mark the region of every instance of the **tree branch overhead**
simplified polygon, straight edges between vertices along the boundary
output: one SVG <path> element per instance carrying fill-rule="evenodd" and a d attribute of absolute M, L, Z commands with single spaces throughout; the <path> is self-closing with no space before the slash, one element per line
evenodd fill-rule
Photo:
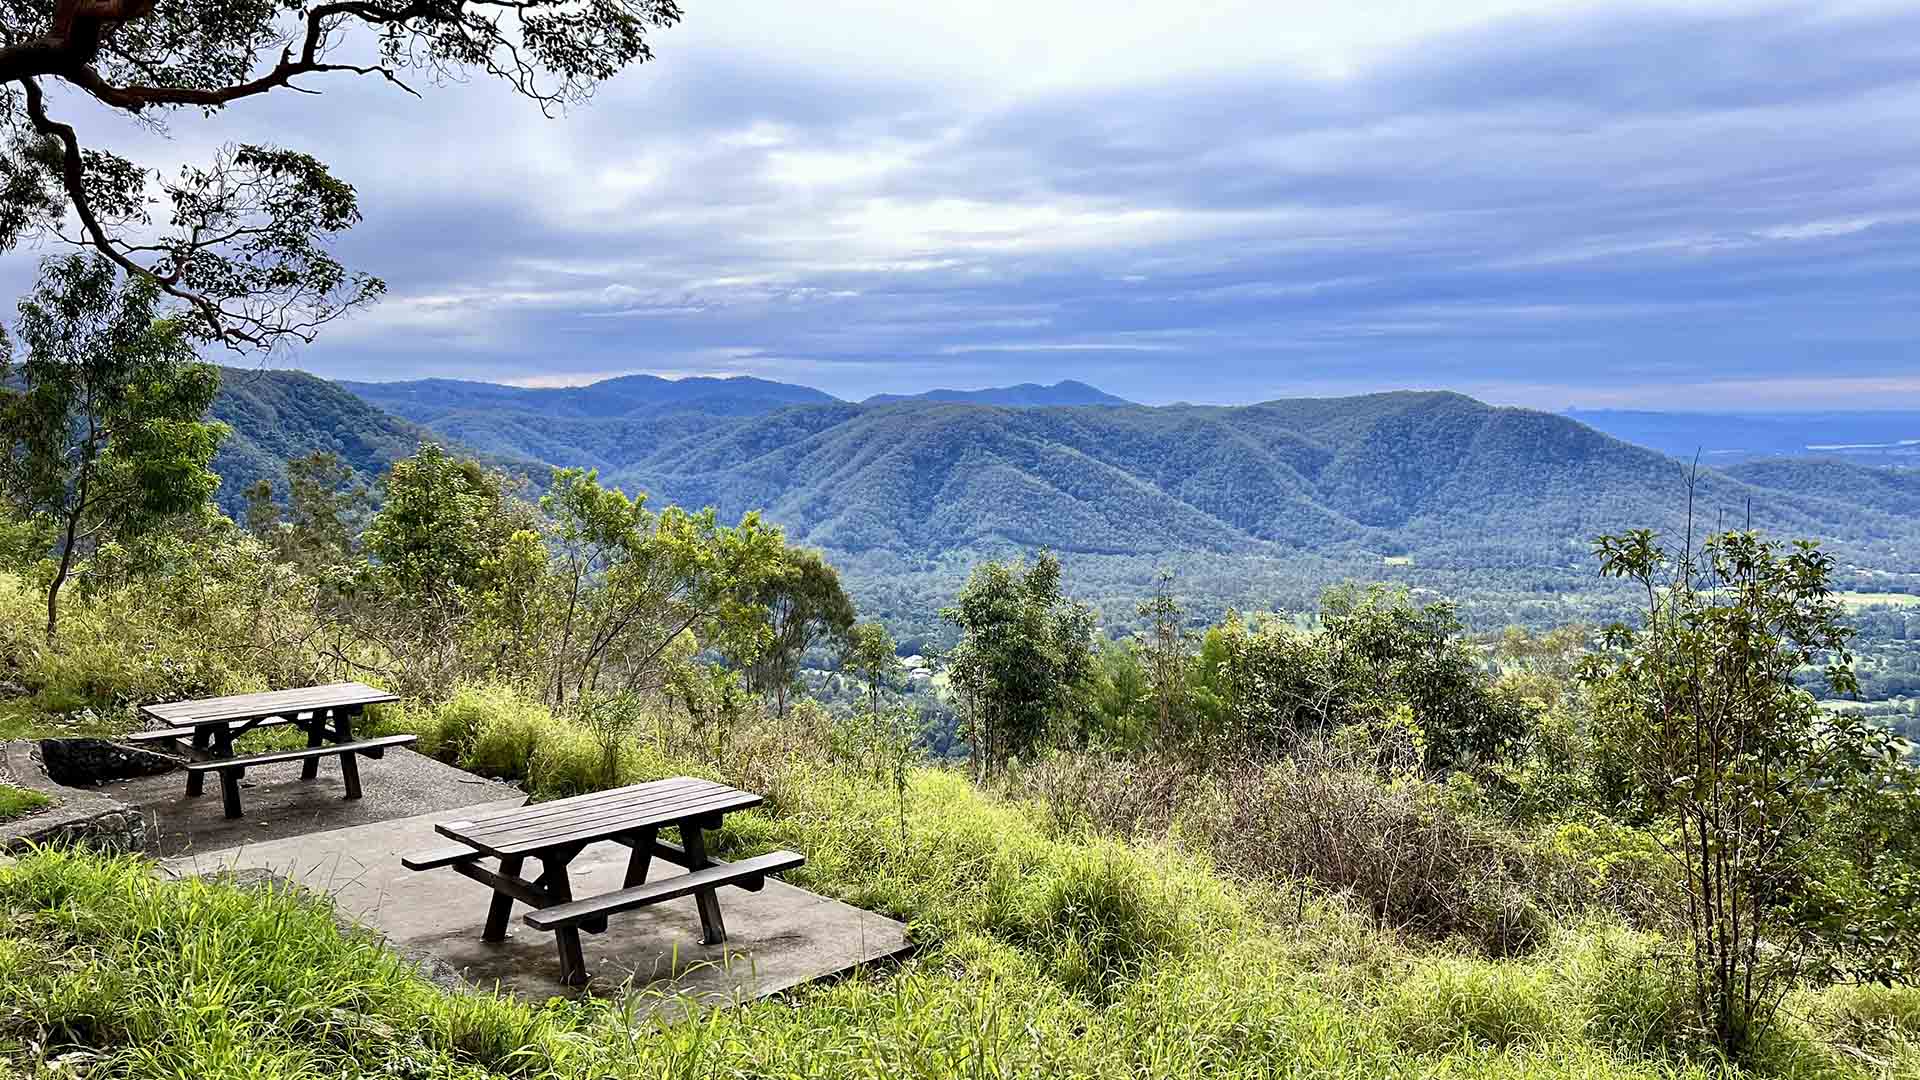
<path fill-rule="evenodd" d="M 191 312 L 200 335 L 238 349 L 266 349 L 286 339 L 310 341 L 322 326 L 383 293 L 380 279 L 344 268 L 329 252 L 332 240 L 360 219 L 354 189 L 311 155 L 273 146 L 229 145 L 211 162 L 166 179 L 108 150 L 89 146 L 75 127 L 50 111 L 46 84 L 64 83 L 133 118 L 192 107 L 211 117 L 229 104 L 276 92 L 320 93 L 305 77 L 337 75 L 377 77 L 418 98 L 421 86 L 461 79 L 476 70 L 503 80 L 546 112 L 588 98 L 599 82 L 652 56 L 646 35 L 680 20 L 675 0 L 339 0 L 315 5 L 286 0 L 56 0 L 53 9 L 20 0 L 0 0 L 0 119 L 9 137 L 0 158 L 0 250 L 36 234 L 52 235 L 98 251 L 129 275 L 146 278 Z M 334 54 L 351 44 L 366 53 L 351 60 Z M 77 237 L 61 232 L 69 219 L 79 222 Z M 155 215 L 168 223 L 154 235 Z"/>

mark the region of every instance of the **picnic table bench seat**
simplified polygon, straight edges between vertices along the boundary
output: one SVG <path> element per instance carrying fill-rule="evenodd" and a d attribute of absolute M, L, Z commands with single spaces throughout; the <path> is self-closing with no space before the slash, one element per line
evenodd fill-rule
<path fill-rule="evenodd" d="M 556 930 L 696 893 L 704 889 L 733 886 L 755 893 L 763 888 L 768 875 L 796 868 L 804 864 L 804 856 L 791 851 L 780 850 L 734 862 L 712 861 L 709 867 L 620 890 L 528 912 L 522 919 L 528 926 L 541 930 Z"/>
<path fill-rule="evenodd" d="M 346 800 L 360 799 L 363 795 L 356 758 L 360 755 L 379 760 L 387 748 L 412 744 L 418 740 L 414 734 L 399 734 L 343 743 L 332 743 L 321 746 L 251 754 L 193 762 L 185 767 L 189 774 L 219 772 L 224 783 L 230 776 L 236 782 L 250 767 L 296 761 L 308 762 L 327 757 L 339 756 Z"/>

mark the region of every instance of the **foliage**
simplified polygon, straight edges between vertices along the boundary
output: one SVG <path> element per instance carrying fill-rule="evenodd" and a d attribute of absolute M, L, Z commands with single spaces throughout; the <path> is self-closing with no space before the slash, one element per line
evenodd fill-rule
<path fill-rule="evenodd" d="M 144 865 L 44 852 L 0 873 L 0 1067 L 119 1075 L 936 1076 L 1571 1076 L 1894 1077 L 1919 1066 L 1913 988 L 1798 990 L 1742 1063 L 1727 1066 L 1699 1045 L 1662 917 L 1685 884 L 1660 847 L 1675 833 L 1670 807 L 1628 800 L 1634 699 L 1617 680 L 1567 681 L 1587 634 L 1468 639 L 1457 610 L 1389 590 L 1337 590 L 1312 619 L 1232 618 L 1191 642 L 1167 579 L 1136 637 L 1093 648 L 1091 611 L 1066 598 L 1057 560 L 982 566 L 950 610 L 962 640 L 952 687 L 1008 701 L 991 788 L 918 760 L 898 688 L 901 649 L 879 623 L 854 625 L 842 650 L 836 701 L 767 702 L 745 679 L 778 631 L 771 604 L 796 562 L 778 530 L 648 505 L 582 472 L 562 471 L 537 505 L 487 467 L 427 447 L 397 471 L 363 539 L 330 501 L 355 485 L 325 457 L 312 461 L 308 546 L 263 541 L 214 516 L 186 517 L 132 551 L 104 550 L 68 608 L 60 650 L 11 617 L 34 606 L 31 582 L 0 572 L 0 676 L 28 692 L 0 709 L 51 707 L 111 730 L 128 702 L 366 674 L 406 688 L 407 706 L 378 710 L 376 729 L 422 731 L 422 748 L 550 798 L 669 776 L 702 775 L 764 794 L 762 810 L 730 817 L 716 844 L 728 856 L 787 846 L 808 854 L 796 884 L 907 921 L 916 958 L 741 1008 L 637 1016 L 636 1000 L 528 1006 L 498 995 L 443 993 L 297 895 L 155 879 Z M 1885 813 L 1901 773 L 1886 765 L 1871 800 L 1830 785 L 1807 846 L 1796 915 L 1854 921 L 1912 890 L 1913 816 Z M 1849 964 L 1868 956 L 1887 923 L 1842 949 Z M 1156 741 L 1162 699 L 1180 737 Z M 916 660 L 913 702 L 932 700 Z"/>
<path fill-rule="evenodd" d="M 1204 634 L 1193 675 L 1194 720 L 1179 737 L 1201 748 L 1237 748 L 1263 753 L 1287 753 L 1305 741 L 1343 727 L 1393 725 L 1402 709 L 1426 767 L 1435 771 L 1481 767 L 1511 758 L 1519 748 L 1531 718 L 1530 710 L 1499 687 L 1459 635 L 1462 628 L 1447 603 L 1416 607 L 1406 593 L 1377 585 L 1363 590 L 1351 585 L 1330 590 L 1322 601 L 1320 629 L 1305 633 L 1277 621 L 1253 628 L 1236 614 Z"/>
<path fill-rule="evenodd" d="M 687 639 L 746 665 L 756 660 L 772 636 L 764 590 L 793 569 L 780 531 L 762 526 L 757 514 L 749 513 L 735 527 L 721 526 L 711 508 L 695 514 L 670 505 L 657 515 L 647 509 L 645 495 L 633 498 L 599 485 L 593 471 L 556 470 L 552 488 L 539 502 L 550 531 L 559 594 L 548 608 L 557 623 L 546 632 L 555 642 L 550 669 L 552 698 L 563 703 L 572 688 L 589 695 L 603 689 L 629 691 L 660 689 L 675 677 L 675 648 Z"/>
<path fill-rule="evenodd" d="M 0 83 L 7 144 L 0 204 L 0 248 L 39 234 L 71 238 L 167 294 L 191 312 L 194 331 L 237 347 L 268 348 L 286 339 L 312 340 L 319 327 L 383 291 L 378 279 L 348 270 L 330 251 L 333 239 L 361 218 L 354 189 L 311 155 L 270 145 L 221 146 L 210 162 L 163 177 L 112 151 L 84 143 L 75 126 L 49 113 L 47 85 L 72 88 L 95 104 L 158 125 L 160 117 L 187 108 L 215 118 L 228 103 L 284 91 L 315 93 L 316 76 L 377 75 L 412 92 L 408 79 L 437 87 L 482 71 L 547 109 L 584 99 L 598 82 L 651 57 L 647 34 L 679 20 L 672 0 L 601 0 L 583 5 L 540 0 L 505 7 L 455 2 L 235 3 L 211 0 L 118 4 L 59 0 L 0 7 Z"/>
<path fill-rule="evenodd" d="M 1236 879 L 1287 892 L 1297 905 L 1311 894 L 1343 897 L 1384 927 L 1435 940 L 1452 939 L 1491 956 L 1520 955 L 1541 945 L 1554 918 L 1582 910 L 1600 899 L 1601 884 L 1575 853 L 1511 830 L 1482 810 L 1468 793 L 1423 774 L 1410 741 L 1388 738 L 1376 743 L 1346 738 L 1305 743 L 1283 761 L 1243 758 L 1199 764 L 1191 756 L 1058 755 L 1021 775 L 1022 788 L 1045 802 L 1051 820 L 1064 832 L 1175 840 L 1206 853 L 1220 871 Z"/>
<path fill-rule="evenodd" d="M 157 318 L 158 289 L 142 278 L 120 288 L 114 267 L 104 259 L 75 256 L 43 262 L 41 281 L 21 303 L 17 332 L 28 351 L 16 374 L 11 361 L 0 361 L 0 438 L 8 452 L 0 489 L 22 517 L 49 521 L 54 534 L 54 569 L 46 584 L 46 637 L 56 638 L 61 588 L 103 546 L 133 542 L 178 515 L 200 509 L 220 482 L 207 466 L 225 429 L 202 420 L 219 382 L 212 367 L 198 363 L 178 321 Z"/>
<path fill-rule="evenodd" d="M 1824 657 L 1827 681 L 1839 692 L 1853 688 L 1848 639 L 1830 584 L 1834 560 L 1809 541 L 1784 549 L 1750 531 L 1711 536 L 1700 549 L 1669 553 L 1648 530 L 1596 539 L 1603 572 L 1632 581 L 1645 591 L 1644 626 L 1608 630 L 1609 656 L 1589 664 L 1605 750 L 1617 757 L 1620 793 L 1637 813 L 1674 830 L 1666 849 L 1684 876 L 1682 923 L 1689 943 L 1691 989 L 1697 1020 L 1730 1052 L 1749 1053 L 1772 1024 L 1783 997 L 1797 985 L 1852 981 L 1904 981 L 1912 978 L 1920 868 L 1915 865 L 1920 779 L 1887 729 L 1823 711 L 1793 680 L 1794 670 Z"/>
<path fill-rule="evenodd" d="M 500 576 L 493 572 L 499 553 L 509 548 L 511 537 L 532 527 L 533 509 L 513 499 L 505 477 L 469 460 L 454 457 L 434 443 L 423 443 L 413 457 L 400 461 L 381 479 L 382 503 L 363 534 L 362 543 L 369 560 L 369 601 L 382 606 L 396 646 L 409 660 L 409 672 L 416 685 L 445 684 L 461 665 L 459 631 L 490 596 Z"/>
<path fill-rule="evenodd" d="M 1155 737 L 1162 745 L 1169 745 L 1176 740 L 1186 713 L 1189 657 L 1184 622 L 1184 612 L 1172 591 L 1173 577 L 1172 572 L 1164 570 L 1156 576 L 1153 596 L 1139 605 L 1138 614 L 1149 623 L 1143 642 L 1156 713 Z"/>
<path fill-rule="evenodd" d="M 1032 562 L 989 562 L 974 568 L 965 587 L 941 616 L 960 628 L 961 638 L 950 659 L 954 684 L 966 695 L 973 751 L 983 768 L 991 770 L 1012 758 L 1029 756 L 1052 738 L 1079 735 L 1082 690 L 1092 671 L 1092 610 L 1063 595 L 1060 562 L 1045 551 Z"/>
<path fill-rule="evenodd" d="M 882 690 L 891 686 L 898 680 L 901 667 L 895 643 L 885 627 L 877 623 L 866 622 L 853 625 L 847 632 L 843 666 L 856 674 L 865 685 L 868 713 L 879 715 Z"/>
<path fill-rule="evenodd" d="M 320 567 L 349 563 L 357 554 L 359 537 L 371 504 L 371 489 L 357 482 L 352 468 L 335 452 L 322 450 L 295 459 L 287 463 L 288 502 L 283 546 L 289 561 Z"/>
<path fill-rule="evenodd" d="M 818 551 L 789 548 L 784 555 L 786 566 L 782 573 L 767 578 L 756 598 L 767 611 L 771 634 L 762 651 L 745 667 L 748 689 L 775 697 L 777 708 L 783 711 L 803 659 L 815 644 L 844 639 L 855 622 L 854 605 L 843 589 L 837 572 Z"/>
<path fill-rule="evenodd" d="M 1147 667 L 1142 661 L 1143 648 L 1136 640 L 1118 641 L 1103 641 L 1095 657 L 1088 695 L 1090 718 L 1089 741 L 1093 746 L 1126 749 L 1140 749 L 1148 745 L 1150 736 L 1157 732 L 1155 706 L 1165 699 L 1156 693 Z"/>
<path fill-rule="evenodd" d="M 613 1077 L 777 1075 L 802 1078 L 991 1076 L 1264 1078 L 1303 1070 L 1336 1080 L 1391 1076 L 1536 1080 L 1704 1080 L 1755 1075 L 1690 1061 L 1687 1047 L 1636 1046 L 1630 1006 L 1651 1017 L 1661 1002 L 1638 961 L 1654 943 L 1615 928 L 1574 925 L 1525 961 L 1485 961 L 1403 949 L 1324 904 L 1274 924 L 1192 862 L 1155 847 L 1050 841 L 1022 808 L 994 801 L 949 772 L 917 773 L 913 843 L 897 847 L 869 810 L 891 795 L 843 774 L 814 771 L 789 810 L 743 817 L 727 838 L 735 851 L 785 844 L 809 851 L 806 886 L 908 918 L 920 947 L 915 958 L 766 1001 L 689 1013 L 662 1009 L 653 994 L 535 1005 L 499 993 L 440 990 L 372 936 L 342 932 L 329 908 L 292 889 L 195 878 L 167 881 L 138 861 L 40 851 L 0 875 L 0 1057 L 30 1075 L 60 1057 L 104 1075 L 251 1075 L 273 1080 L 312 1076 Z M 1905 989 L 1871 1001 L 1844 995 L 1808 1001 L 1810 1013 L 1859 1027 L 1863 1041 L 1830 1045 L 1796 1029 L 1801 1064 L 1769 1075 L 1891 1080 L 1920 1060 L 1897 1040 L 1898 1025 L 1920 999 Z"/>

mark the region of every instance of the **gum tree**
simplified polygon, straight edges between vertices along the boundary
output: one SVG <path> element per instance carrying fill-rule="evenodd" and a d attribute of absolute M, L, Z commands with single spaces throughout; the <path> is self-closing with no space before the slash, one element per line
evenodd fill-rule
<path fill-rule="evenodd" d="M 940 614 L 960 630 L 960 640 L 951 655 L 951 681 L 969 699 L 970 737 L 983 772 L 990 772 L 1014 758 L 1029 756 L 1080 718 L 1085 689 L 1094 672 L 1091 610 L 1062 593 L 1062 565 L 1052 553 L 1042 552 L 1032 563 L 988 561 L 975 567 L 952 604 Z"/>
<path fill-rule="evenodd" d="M 254 144 L 225 145 L 208 160 L 167 177 L 116 152 L 72 122 L 67 114 L 97 115 L 52 92 L 59 87 L 157 131 L 184 109 L 215 119 L 228 106 L 266 95 L 316 94 L 330 79 L 370 76 L 411 94 L 482 75 L 502 81 L 549 113 L 589 97 L 598 84 L 628 66 L 650 60 L 649 34 L 679 21 L 675 0 L 33 0 L 0 1 L 0 250 L 47 234 L 90 249 L 192 313 L 193 332 L 236 348 L 266 348 L 286 339 L 311 340 L 321 326 L 382 293 L 379 279 L 343 266 L 329 251 L 330 240 L 360 219 L 355 190 L 319 160 L 296 149 Z"/>
<path fill-rule="evenodd" d="M 90 553 L 110 543 L 134 540 L 177 515 L 202 507 L 220 482 L 208 465 L 226 428 L 202 419 L 218 388 L 218 371 L 198 361 L 179 318 L 155 318 L 161 290 L 145 278 L 121 285 L 115 267 L 104 258 L 78 255 L 46 262 L 37 289 L 20 303 L 17 332 L 27 352 L 19 365 L 0 357 L 0 441 L 7 449 L 0 486 L 22 515 L 52 524 L 52 570 L 46 589 L 46 638 L 56 640 L 60 594 Z"/>
<path fill-rule="evenodd" d="M 788 690 L 794 686 L 801 663 L 810 648 L 824 641 L 844 639 L 855 620 L 854 605 L 842 587 L 838 573 L 818 551 L 790 548 L 784 552 L 784 572 L 768 577 L 757 598 L 765 606 L 772 632 L 764 651 L 744 669 L 749 690 L 773 696 L 778 714 L 786 715 Z"/>

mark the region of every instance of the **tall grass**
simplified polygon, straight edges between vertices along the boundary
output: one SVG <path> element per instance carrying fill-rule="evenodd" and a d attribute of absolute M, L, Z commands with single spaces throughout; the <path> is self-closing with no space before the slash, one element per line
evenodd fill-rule
<path fill-rule="evenodd" d="M 718 846 L 735 854 L 788 846 L 809 856 L 795 883 L 907 921 L 917 954 L 906 962 L 741 1007 L 648 1013 L 649 996 L 539 1004 L 434 986 L 369 935 L 340 928 L 322 900 L 289 888 L 162 880 L 137 859 L 42 851 L 0 870 L 0 1073 L 184 1078 L 1065 1077 L 1463 1077 L 1602 1080 L 1739 1075 L 1700 1051 L 1677 1017 L 1658 939 L 1605 920 L 1550 926 L 1526 956 L 1503 960 L 1379 928 L 1370 900 L 1252 873 L 1230 880 L 1211 864 L 1214 838 L 1156 826 L 1128 840 L 1064 822 L 1052 803 L 983 792 L 955 771 L 910 769 L 904 798 L 866 762 L 835 756 L 831 734 L 805 715 L 742 727 L 716 757 L 712 741 L 654 722 L 615 758 L 620 783 L 687 774 L 725 779 L 769 796 L 763 810 L 729 817 Z M 601 748 L 583 726 L 500 687 L 472 687 L 433 707 L 382 710 L 380 728 L 418 730 L 440 756 L 521 780 L 543 798 L 607 782 Z M 1859 990 L 1807 997 L 1763 1062 L 1768 1075 L 1891 1079 L 1920 1075 L 1920 994 Z"/>
<path fill-rule="evenodd" d="M 1571 926 L 1527 958 L 1501 961 L 1431 949 L 1374 929 L 1365 915 L 1324 900 L 1300 907 L 1221 880 L 1203 863 L 1168 847 L 1056 837 L 1040 809 L 986 797 L 957 775 L 922 769 L 911 776 L 907 842 L 900 842 L 890 786 L 862 771 L 798 763 L 780 814 L 742 815 L 725 836 L 735 850 L 783 843 L 809 852 L 803 884 L 908 918 L 920 953 L 898 969 L 870 971 L 773 1002 L 647 1017 L 642 999 L 531 1004 L 487 993 L 441 991 L 368 935 L 340 930 L 325 903 L 288 888 L 161 880 L 141 861 L 48 850 L 0 871 L 0 1055 L 28 1073 L 63 1055 L 81 1074 L 108 1077 L 1140 1077 L 1493 1077 L 1600 1080 L 1731 1075 L 1729 1066 L 1644 1038 L 1633 1008 L 1659 984 L 1635 980 L 1660 943 L 1613 926 Z M 1909 990 L 1823 996 L 1806 1007 L 1817 1013 L 1775 1058 L 1780 1076 L 1887 1077 L 1909 1076 L 1920 1061 L 1909 1038 L 1920 1004 Z M 1865 1035 L 1833 1048 L 1849 1024 Z"/>

